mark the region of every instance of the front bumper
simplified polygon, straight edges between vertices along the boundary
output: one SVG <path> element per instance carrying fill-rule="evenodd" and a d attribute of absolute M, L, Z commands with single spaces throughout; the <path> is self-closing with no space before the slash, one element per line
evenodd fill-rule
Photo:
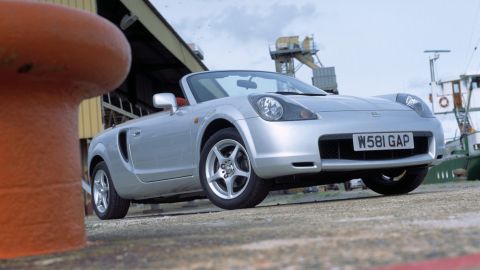
<path fill-rule="evenodd" d="M 271 178 L 290 175 L 312 173 L 317 173 L 325 171 L 349 171 L 390 168 L 402 167 L 431 164 L 438 156 L 443 154 L 444 148 L 443 130 L 439 121 L 434 118 L 422 118 L 412 111 L 380 111 L 380 117 L 372 117 L 371 111 L 330 112 L 319 113 L 319 120 L 276 122 L 270 122 L 257 117 L 236 121 L 251 157 L 252 165 L 257 175 L 263 178 Z M 375 160 L 321 159 L 319 147 L 319 138 L 325 135 L 340 134 L 387 132 L 428 132 L 431 136 L 428 141 L 428 153 L 395 159 Z"/>

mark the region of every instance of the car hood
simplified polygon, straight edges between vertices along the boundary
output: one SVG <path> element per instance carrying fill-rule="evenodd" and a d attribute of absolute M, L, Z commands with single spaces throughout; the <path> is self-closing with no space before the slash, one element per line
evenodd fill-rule
<path fill-rule="evenodd" d="M 406 111 L 410 110 L 407 106 L 383 98 L 369 97 L 335 96 L 337 95 L 319 96 L 296 96 L 290 95 L 286 97 L 299 103 L 309 109 L 315 112 L 349 111 Z"/>

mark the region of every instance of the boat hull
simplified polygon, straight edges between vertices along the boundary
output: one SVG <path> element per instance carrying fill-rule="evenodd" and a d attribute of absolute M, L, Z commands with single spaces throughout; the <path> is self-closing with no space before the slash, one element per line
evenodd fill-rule
<path fill-rule="evenodd" d="M 443 183 L 461 180 L 480 180 L 480 156 L 477 155 L 468 157 L 466 156 L 460 156 L 453 158 L 448 159 L 443 161 L 437 165 L 431 167 L 424 181 L 425 184 Z"/>

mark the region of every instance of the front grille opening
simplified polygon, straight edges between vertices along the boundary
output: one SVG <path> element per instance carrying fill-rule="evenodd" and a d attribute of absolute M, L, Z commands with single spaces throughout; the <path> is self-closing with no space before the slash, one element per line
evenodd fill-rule
<path fill-rule="evenodd" d="M 375 160 L 396 159 L 409 157 L 428 153 L 428 146 L 429 136 L 414 136 L 414 149 L 390 150 L 368 151 L 354 151 L 352 138 L 342 139 L 320 139 L 319 144 L 321 159 L 336 159 L 359 160 Z"/>

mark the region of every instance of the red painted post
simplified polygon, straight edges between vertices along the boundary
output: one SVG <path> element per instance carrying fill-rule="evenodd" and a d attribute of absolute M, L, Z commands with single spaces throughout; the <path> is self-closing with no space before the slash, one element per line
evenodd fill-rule
<path fill-rule="evenodd" d="M 131 57 L 129 44 L 121 32 L 107 20 L 86 12 L 54 5 L 28 1 L 8 1 L 0 1 L 0 259 L 76 249 L 85 246 L 84 216 L 82 207 L 80 158 L 78 134 L 78 106 L 82 99 L 100 95 L 119 86 L 126 76 L 130 67 Z"/>

